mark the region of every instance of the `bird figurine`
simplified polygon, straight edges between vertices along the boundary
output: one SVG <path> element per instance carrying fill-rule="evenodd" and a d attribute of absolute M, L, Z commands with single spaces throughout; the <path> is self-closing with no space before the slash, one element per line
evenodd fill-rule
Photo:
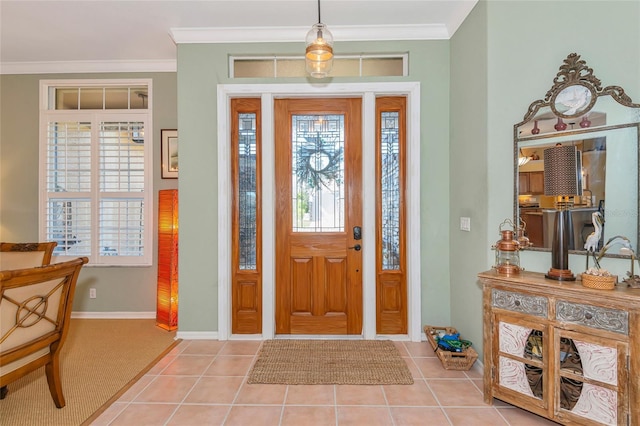
<path fill-rule="evenodd" d="M 596 211 L 592 213 L 592 221 L 594 228 L 594 232 L 590 233 L 585 242 L 584 247 L 588 251 L 587 260 L 587 270 L 588 268 L 588 256 L 593 256 L 594 262 L 597 268 L 600 268 L 599 263 L 599 258 L 596 257 L 596 253 L 598 248 L 602 233 L 602 228 L 604 223 L 604 219 L 600 211 Z"/>

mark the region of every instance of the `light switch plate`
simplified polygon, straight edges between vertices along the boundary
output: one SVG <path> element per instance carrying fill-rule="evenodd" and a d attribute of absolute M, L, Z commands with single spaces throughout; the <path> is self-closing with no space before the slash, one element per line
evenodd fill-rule
<path fill-rule="evenodd" d="M 460 230 L 465 231 L 470 231 L 470 218 L 468 217 L 460 217 Z"/>

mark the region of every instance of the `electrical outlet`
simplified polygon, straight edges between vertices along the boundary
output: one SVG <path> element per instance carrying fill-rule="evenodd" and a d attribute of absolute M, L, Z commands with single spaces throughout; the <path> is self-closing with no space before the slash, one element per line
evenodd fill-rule
<path fill-rule="evenodd" d="M 97 297 L 96 290 L 95 288 L 90 288 L 89 291 L 89 296 L 91 299 L 95 299 Z"/>
<path fill-rule="evenodd" d="M 460 230 L 465 231 L 470 231 L 470 218 L 468 217 L 460 217 Z"/>

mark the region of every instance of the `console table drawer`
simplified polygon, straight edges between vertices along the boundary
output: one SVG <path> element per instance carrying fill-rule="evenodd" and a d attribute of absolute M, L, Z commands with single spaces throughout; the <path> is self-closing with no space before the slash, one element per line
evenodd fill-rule
<path fill-rule="evenodd" d="M 540 317 L 546 318 L 548 314 L 548 301 L 547 297 L 529 295 L 513 292 L 496 289 L 492 289 L 492 306 L 498 308 L 532 315 Z"/>
<path fill-rule="evenodd" d="M 627 311 L 625 311 L 559 300 L 556 304 L 556 318 L 561 321 L 586 326 L 597 329 L 614 332 L 626 335 L 629 335 L 629 316 Z"/>

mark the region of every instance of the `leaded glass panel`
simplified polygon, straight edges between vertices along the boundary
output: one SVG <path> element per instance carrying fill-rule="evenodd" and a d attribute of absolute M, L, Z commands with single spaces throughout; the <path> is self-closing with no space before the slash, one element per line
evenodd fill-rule
<path fill-rule="evenodd" d="M 344 232 L 344 224 L 344 115 L 328 114 L 330 115 L 292 115 L 292 227 L 294 232 Z"/>
<path fill-rule="evenodd" d="M 400 270 L 400 246 L 400 187 L 399 112 L 381 112 L 381 143 L 380 147 L 381 169 L 381 201 L 382 227 L 381 231 L 382 239 L 382 270 Z"/>
<path fill-rule="evenodd" d="M 253 270 L 257 269 L 256 241 L 257 237 L 257 176 L 256 113 L 240 113 L 238 117 L 238 127 L 239 131 L 238 144 L 238 160 L 239 180 L 238 185 L 239 227 L 239 270 Z"/>

